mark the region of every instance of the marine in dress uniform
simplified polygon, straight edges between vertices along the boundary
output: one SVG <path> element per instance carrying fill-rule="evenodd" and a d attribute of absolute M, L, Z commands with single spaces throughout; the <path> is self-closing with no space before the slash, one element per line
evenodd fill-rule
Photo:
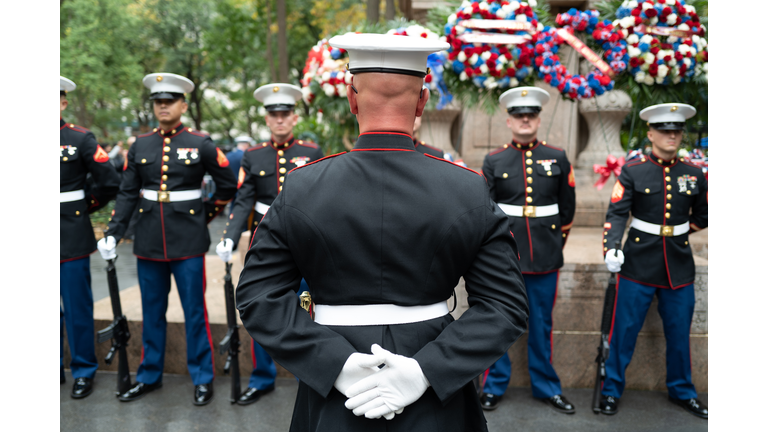
<path fill-rule="evenodd" d="M 535 138 L 540 124 L 539 113 L 550 97 L 546 91 L 536 87 L 518 87 L 501 94 L 500 105 L 510 113 L 506 124 L 512 131 L 512 142 L 486 155 L 482 170 L 488 182 L 491 197 L 509 217 L 510 226 L 519 247 L 521 269 L 525 281 L 530 311 L 528 334 L 528 364 L 533 396 L 547 401 L 558 411 L 570 414 L 575 412 L 574 406 L 562 395 L 561 384 L 552 364 L 552 314 L 557 294 L 559 271 L 563 264 L 563 250 L 575 213 L 575 184 L 573 170 L 564 150 L 550 145 Z M 491 410 L 496 408 L 508 385 L 511 373 L 511 362 L 505 352 L 500 359 L 489 369 L 485 378 L 481 400 L 484 409 Z"/>
<path fill-rule="evenodd" d="M 98 365 L 95 353 L 93 311 L 90 271 L 90 254 L 96 251 L 96 242 L 89 214 L 105 206 L 118 192 L 119 180 L 106 151 L 99 146 L 93 134 L 88 130 L 60 119 L 60 292 L 63 308 L 60 312 L 61 321 L 60 359 L 61 383 L 65 383 L 63 357 L 63 325 L 65 324 L 71 356 L 70 368 L 75 381 L 70 395 L 74 398 L 83 398 L 91 394 L 93 381 Z M 60 76 L 60 112 L 64 111 L 68 104 L 66 93 L 76 89 L 75 82 Z M 90 186 L 86 186 L 86 177 L 89 172 L 94 180 Z"/>
<path fill-rule="evenodd" d="M 421 115 L 430 94 L 420 89 L 426 74 L 426 55 L 448 47 L 443 42 L 383 35 L 359 34 L 331 38 L 331 46 L 349 51 L 349 70 L 355 76 L 346 90 L 352 114 L 357 115 L 361 132 L 353 150 L 309 163 L 289 173 L 279 194 L 255 232 L 237 288 L 237 305 L 246 330 L 280 363 L 300 379 L 290 431 L 485 431 L 487 426 L 472 380 L 498 358 L 525 330 L 527 314 L 526 298 L 515 245 L 506 216 L 492 201 L 482 175 L 415 150 L 411 134 L 414 115 Z M 448 312 L 447 302 L 462 275 L 466 282 L 470 307 L 456 322 Z M 314 319 L 300 307 L 295 295 L 303 275 L 312 289 Z"/>
<path fill-rule="evenodd" d="M 233 173 L 237 176 L 239 172 L 244 152 L 250 148 L 253 145 L 254 141 L 250 136 L 240 136 L 235 139 L 236 148 L 226 154 L 227 159 L 229 162 L 229 166 Z M 237 192 L 230 203 L 230 214 L 236 203 L 237 199 Z"/>
<path fill-rule="evenodd" d="M 669 103 L 648 107 L 640 112 L 640 118 L 649 123 L 648 139 L 652 142 L 652 154 L 625 164 L 613 189 L 604 227 L 603 249 L 608 270 L 617 273 L 616 300 L 610 339 L 610 355 L 606 363 L 607 376 L 603 385 L 601 407 L 603 414 L 615 414 L 625 386 L 625 371 L 631 360 L 638 335 L 654 296 L 658 296 L 658 310 L 663 322 L 666 344 L 667 387 L 669 399 L 696 416 L 708 418 L 708 408 L 699 401 L 692 381 L 689 336 L 695 301 L 694 285 L 695 267 L 688 236 L 708 226 L 708 194 L 707 181 L 701 169 L 677 157 L 685 121 L 696 113 L 692 105 Z M 617 251 L 609 246 L 621 241 L 630 213 L 633 217 L 623 251 Z"/>
<path fill-rule="evenodd" d="M 295 103 L 303 97 L 300 88 L 294 85 L 279 83 L 272 83 L 259 87 L 254 93 L 254 97 L 264 104 L 267 114 L 266 122 L 272 133 L 271 140 L 257 145 L 245 151 L 238 176 L 238 199 L 234 205 L 222 241 L 217 247 L 217 252 L 224 262 L 228 262 L 243 230 L 254 230 L 282 188 L 287 172 L 323 157 L 322 151 L 316 143 L 294 139 L 292 131 L 299 117 L 294 112 Z M 242 405 L 247 405 L 257 401 L 261 396 L 274 390 L 276 368 L 272 360 L 259 344 L 252 340 L 251 351 L 254 369 L 251 374 L 248 387 L 236 403 Z"/>
<path fill-rule="evenodd" d="M 134 253 L 137 257 L 137 268 L 142 300 L 143 327 L 142 332 L 143 356 L 137 372 L 136 385 L 119 397 L 121 401 L 133 401 L 162 386 L 166 333 L 166 315 L 171 274 L 175 279 L 184 312 L 187 348 L 187 364 L 195 389 L 193 404 L 206 405 L 213 396 L 213 347 L 204 296 L 206 285 L 204 257 L 211 242 L 206 224 L 223 210 L 236 191 L 236 179 L 223 152 L 215 146 L 209 136 L 183 125 L 179 120 L 187 107 L 184 94 L 192 91 L 195 85 L 185 77 L 167 73 L 155 73 L 146 76 L 142 82 L 150 89 L 156 116 L 161 126 L 149 133 L 139 136 L 128 152 L 127 162 L 112 218 L 105 233 L 108 237 L 99 242 L 99 248 L 105 259 L 114 253 L 114 246 L 123 236 L 136 207 L 140 213 L 135 228 Z M 201 182 L 206 171 L 212 176 L 216 185 L 216 191 L 209 202 L 202 202 Z"/>

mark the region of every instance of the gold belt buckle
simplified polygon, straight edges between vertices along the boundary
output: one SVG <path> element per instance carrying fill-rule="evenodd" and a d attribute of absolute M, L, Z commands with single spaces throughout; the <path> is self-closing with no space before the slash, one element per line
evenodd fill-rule
<path fill-rule="evenodd" d="M 536 216 L 536 206 L 523 206 L 523 215 L 524 217 L 535 218 Z"/>
<path fill-rule="evenodd" d="M 311 318 L 314 319 L 314 311 L 312 307 L 312 301 L 311 294 L 307 291 L 303 291 L 300 295 L 300 306 L 309 313 Z"/>
<path fill-rule="evenodd" d="M 159 191 L 158 194 L 158 200 L 159 202 L 168 203 L 170 202 L 170 196 L 169 192 L 165 191 Z"/>
<path fill-rule="evenodd" d="M 673 226 L 668 226 L 666 225 L 661 227 L 661 230 L 660 235 L 664 237 L 672 237 L 673 235 Z"/>

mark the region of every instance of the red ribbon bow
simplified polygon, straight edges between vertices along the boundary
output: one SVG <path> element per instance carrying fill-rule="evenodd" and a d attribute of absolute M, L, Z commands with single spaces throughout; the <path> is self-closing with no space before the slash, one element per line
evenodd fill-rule
<path fill-rule="evenodd" d="M 621 168 L 625 163 L 625 159 L 623 156 L 617 159 L 614 155 L 608 155 L 606 161 L 606 166 L 602 166 L 598 164 L 593 164 L 593 171 L 601 176 L 594 185 L 598 190 L 601 190 L 610 177 L 611 173 L 615 173 L 617 180 L 621 172 Z"/>

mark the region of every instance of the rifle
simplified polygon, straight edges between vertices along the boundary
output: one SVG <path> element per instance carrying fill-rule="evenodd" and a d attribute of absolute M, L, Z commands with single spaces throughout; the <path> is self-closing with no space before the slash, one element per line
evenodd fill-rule
<path fill-rule="evenodd" d="M 114 358 L 115 352 L 117 352 L 119 361 L 118 366 L 116 397 L 130 390 L 132 386 L 128 364 L 127 347 L 130 336 L 127 319 L 122 312 L 121 304 L 115 266 L 116 258 L 107 260 L 107 278 L 112 309 L 114 318 L 112 323 L 107 327 L 99 331 L 97 339 L 98 343 L 102 343 L 110 339 L 112 340 L 112 345 L 110 350 L 105 358 L 105 362 L 110 365 Z"/>
<path fill-rule="evenodd" d="M 225 303 L 227 318 L 228 332 L 219 345 L 220 354 L 228 353 L 227 359 L 224 368 L 224 373 L 227 374 L 231 373 L 232 382 L 231 387 L 230 401 L 233 405 L 239 398 L 241 393 L 239 360 L 238 358 L 240 345 L 239 330 L 235 313 L 234 296 L 234 288 L 231 277 L 231 263 L 225 263 L 226 271 L 224 279 Z"/>
<path fill-rule="evenodd" d="M 616 274 L 612 272 L 610 276 L 605 296 L 601 324 L 601 336 L 599 345 L 597 349 L 598 353 L 596 358 L 597 370 L 595 385 L 593 393 L 592 405 L 592 409 L 595 414 L 601 413 L 600 404 L 603 383 L 606 378 L 606 362 L 608 358 L 610 349 L 609 336 L 611 328 L 611 323 L 614 311 L 614 306 L 616 294 Z M 620 241 L 615 241 L 615 257 L 620 249 Z"/>

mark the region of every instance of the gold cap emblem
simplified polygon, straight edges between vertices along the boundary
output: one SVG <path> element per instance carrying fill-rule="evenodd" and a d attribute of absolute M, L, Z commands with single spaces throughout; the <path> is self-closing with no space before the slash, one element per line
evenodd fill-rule
<path fill-rule="evenodd" d="M 677 111 L 678 109 L 678 107 L 676 106 L 672 106 L 670 111 L 673 112 Z"/>
<path fill-rule="evenodd" d="M 527 97 L 528 92 L 527 90 L 523 90 L 521 94 L 521 96 L 525 97 L 526 95 Z"/>
<path fill-rule="evenodd" d="M 276 92 L 275 93 L 279 91 L 279 86 L 274 86 L 272 90 L 274 91 L 272 92 Z"/>
<path fill-rule="evenodd" d="M 160 75 L 159 74 L 156 78 L 156 82 L 157 81 L 159 82 L 163 80 L 163 77 Z"/>

